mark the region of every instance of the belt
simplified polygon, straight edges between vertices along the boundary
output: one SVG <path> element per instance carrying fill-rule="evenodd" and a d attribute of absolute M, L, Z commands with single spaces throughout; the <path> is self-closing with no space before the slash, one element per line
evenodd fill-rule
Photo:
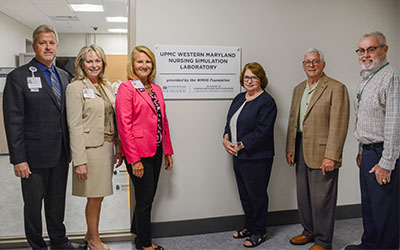
<path fill-rule="evenodd" d="M 384 143 L 382 142 L 379 143 L 365 144 L 362 145 L 364 151 L 365 150 L 373 150 L 383 148 Z"/>

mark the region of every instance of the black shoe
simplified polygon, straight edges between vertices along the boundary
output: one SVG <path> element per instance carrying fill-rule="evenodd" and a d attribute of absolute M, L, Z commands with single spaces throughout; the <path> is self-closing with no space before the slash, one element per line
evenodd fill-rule
<path fill-rule="evenodd" d="M 51 246 L 50 250 L 66 250 L 83 249 L 87 249 L 87 246 L 78 244 L 76 243 L 70 242 L 72 241 L 68 241 L 64 243 L 59 245 L 53 246 Z"/>
<path fill-rule="evenodd" d="M 345 247 L 345 250 L 360 250 L 367 249 L 362 243 L 358 245 L 349 245 Z"/>

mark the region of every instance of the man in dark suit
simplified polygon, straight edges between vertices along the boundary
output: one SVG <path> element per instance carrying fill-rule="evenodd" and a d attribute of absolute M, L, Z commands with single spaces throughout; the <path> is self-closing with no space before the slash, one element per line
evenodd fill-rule
<path fill-rule="evenodd" d="M 65 227 L 63 223 L 65 207 L 65 196 L 67 180 L 68 166 L 70 159 L 69 139 L 65 111 L 65 89 L 70 80 L 69 74 L 53 65 L 58 46 L 57 34 L 53 28 L 41 24 L 33 33 L 33 49 L 35 53 L 35 58 L 27 64 L 17 68 L 8 75 L 5 86 L 3 104 L 4 120 L 10 156 L 10 161 L 14 166 L 15 175 L 21 178 L 21 182 L 24 204 L 24 221 L 26 238 L 33 249 L 48 249 L 42 235 L 42 221 L 41 217 L 42 201 L 44 200 L 45 213 L 48 233 L 52 249 L 82 249 L 84 248 L 67 240 Z"/>

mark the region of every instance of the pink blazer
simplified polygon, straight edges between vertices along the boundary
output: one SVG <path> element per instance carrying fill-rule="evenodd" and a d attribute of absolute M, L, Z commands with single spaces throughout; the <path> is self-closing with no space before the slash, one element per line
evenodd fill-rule
<path fill-rule="evenodd" d="M 129 80 L 122 83 L 119 87 L 115 101 L 118 130 L 122 145 L 122 152 L 129 164 L 133 163 L 141 160 L 142 157 L 151 157 L 155 155 L 157 148 L 157 114 L 152 100 L 148 93 L 143 89 L 138 89 L 133 86 L 130 80 Z M 165 104 L 161 88 L 157 85 L 153 83 L 150 83 L 158 99 L 161 108 L 162 120 L 162 141 L 163 153 L 166 155 L 172 155 L 173 151 L 171 142 L 168 122 L 165 110 Z"/>

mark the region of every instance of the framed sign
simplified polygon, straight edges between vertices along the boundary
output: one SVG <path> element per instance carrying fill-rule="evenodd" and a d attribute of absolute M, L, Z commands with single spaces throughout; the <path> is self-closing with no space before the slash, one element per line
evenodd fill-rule
<path fill-rule="evenodd" d="M 155 53 L 157 64 L 157 74 L 156 83 L 161 86 L 165 99 L 231 99 L 237 95 L 240 91 L 240 82 L 241 48 L 230 46 L 191 46 L 169 45 L 155 45 Z"/>

